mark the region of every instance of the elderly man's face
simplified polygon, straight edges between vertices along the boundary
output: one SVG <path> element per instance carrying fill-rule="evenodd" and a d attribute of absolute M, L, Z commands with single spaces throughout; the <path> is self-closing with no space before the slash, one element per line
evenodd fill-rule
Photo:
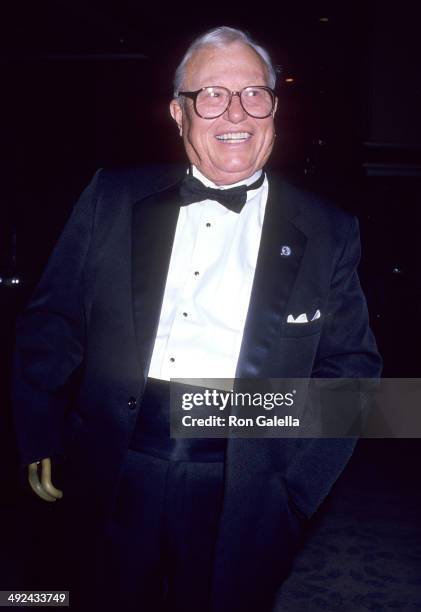
<path fill-rule="evenodd" d="M 183 138 L 184 144 L 189 160 L 208 178 L 218 185 L 228 185 L 245 179 L 263 166 L 271 153 L 275 136 L 273 116 L 262 119 L 252 118 L 242 108 L 238 96 L 233 96 L 229 108 L 219 117 L 210 120 L 201 118 L 195 113 L 193 101 L 185 97 L 183 107 L 176 100 L 172 100 L 170 107 L 171 114 L 177 123 Z M 268 79 L 266 66 L 256 52 L 249 46 L 239 41 L 224 48 L 206 47 L 197 50 L 188 63 L 184 81 L 182 88 L 186 91 L 194 91 L 204 86 L 223 86 L 232 91 L 238 91 L 245 87 L 253 85 L 267 85 Z M 231 133 L 244 133 L 246 138 L 233 142 L 217 138 Z"/>

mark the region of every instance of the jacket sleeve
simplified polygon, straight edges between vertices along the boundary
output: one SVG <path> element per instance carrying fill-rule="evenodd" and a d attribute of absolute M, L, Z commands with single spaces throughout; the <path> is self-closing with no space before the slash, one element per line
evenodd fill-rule
<path fill-rule="evenodd" d="M 378 352 L 375 340 L 369 326 L 367 305 L 359 280 L 357 270 L 360 259 L 360 243 L 358 221 L 353 217 L 346 241 L 333 274 L 323 328 L 312 374 L 313 378 L 378 378 L 381 374 L 382 360 Z M 296 441 L 296 450 L 288 467 L 286 478 L 288 488 L 292 498 L 305 516 L 311 516 L 327 495 L 352 455 L 358 439 L 353 438 L 329 438 L 301 439 Z"/>
<path fill-rule="evenodd" d="M 69 398 L 66 384 L 73 373 L 83 360 L 86 324 L 82 295 L 84 268 L 91 240 L 96 204 L 100 169 L 80 197 L 52 253 L 39 283 L 27 307 L 17 320 L 13 369 L 12 394 L 14 421 L 21 466 L 44 458 L 62 454 L 62 434 L 65 412 Z"/>
<path fill-rule="evenodd" d="M 326 317 L 313 371 L 312 377 L 323 378 L 375 378 L 381 375 L 382 361 L 377 349 L 376 342 L 369 326 L 368 312 L 365 297 L 360 285 L 357 269 L 360 261 L 361 252 L 358 220 L 353 217 L 346 242 L 332 278 L 328 302 L 325 315 Z"/>

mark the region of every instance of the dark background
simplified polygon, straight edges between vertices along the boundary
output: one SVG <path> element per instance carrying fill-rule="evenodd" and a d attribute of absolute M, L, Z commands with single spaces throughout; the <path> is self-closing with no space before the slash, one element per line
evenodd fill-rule
<path fill-rule="evenodd" d="M 15 546 L 26 525 L 47 525 L 52 508 L 21 491 L 9 400 L 10 359 L 15 316 L 23 308 L 79 193 L 98 167 L 142 163 L 183 163 L 183 150 L 168 110 L 174 70 L 190 40 L 207 29 L 223 24 L 246 29 L 270 51 L 274 63 L 283 69 L 278 84 L 277 147 L 270 164 L 300 185 L 323 193 L 359 216 L 363 250 L 360 274 L 369 305 L 371 323 L 384 359 L 384 377 L 420 377 L 421 305 L 420 255 L 421 203 L 421 46 L 416 2 L 303 2 L 268 4 L 209 3 L 147 4 L 137 1 L 50 0 L 40 3 L 24 1 L 3 6 L 0 28 L 1 108 L 1 199 L 0 222 L 1 376 L 1 478 L 6 544 L 0 564 L 7 578 L 0 588 L 37 583 L 33 573 L 26 574 Z M 419 440 L 362 440 L 346 472 L 361 477 L 367 465 L 376 466 L 384 491 L 396 491 L 413 511 L 419 509 L 418 476 L 421 448 Z"/>

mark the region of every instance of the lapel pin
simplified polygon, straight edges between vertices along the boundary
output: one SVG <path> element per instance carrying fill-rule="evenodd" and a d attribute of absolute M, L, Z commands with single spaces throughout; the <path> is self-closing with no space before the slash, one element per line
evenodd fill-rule
<path fill-rule="evenodd" d="M 291 248 L 287 245 L 283 245 L 281 248 L 280 252 L 281 256 L 287 257 L 291 255 L 292 252 Z"/>

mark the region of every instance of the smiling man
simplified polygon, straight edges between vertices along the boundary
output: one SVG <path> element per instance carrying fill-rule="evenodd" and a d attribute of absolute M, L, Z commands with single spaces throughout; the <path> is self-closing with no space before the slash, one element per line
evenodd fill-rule
<path fill-rule="evenodd" d="M 99 171 L 81 196 L 31 300 L 18 325 L 14 393 L 16 424 L 22 464 L 28 467 L 30 485 L 40 497 L 66 507 L 72 571 L 80 570 L 73 594 L 74 607 L 83 609 L 83 597 L 94 594 L 86 608 L 111 605 L 120 610 L 183 612 L 270 612 L 278 588 L 287 575 L 306 520 L 316 512 L 351 455 L 356 441 L 335 439 L 171 439 L 169 435 L 169 381 L 173 378 L 239 378 L 378 377 L 381 367 L 356 269 L 360 258 L 357 220 L 265 171 L 275 138 L 274 118 L 278 101 L 274 91 L 276 75 L 267 52 L 240 30 L 221 26 L 194 40 L 177 70 L 170 110 L 182 138 L 189 163 L 185 176 L 170 185 L 167 175 L 153 177 L 147 172 Z M 65 453 L 62 493 L 52 485 L 51 459 Z M 77 402 L 68 409 L 67 382 L 79 371 Z"/>
<path fill-rule="evenodd" d="M 232 184 L 247 179 L 264 166 L 272 150 L 275 134 L 273 118 L 276 110 L 276 100 L 273 90 L 275 83 L 275 75 L 272 67 L 268 65 L 257 51 L 242 40 L 234 40 L 230 45 L 228 54 L 226 48 L 218 46 L 199 46 L 177 73 L 175 98 L 171 103 L 171 113 L 179 128 L 189 160 L 205 176 L 219 186 Z"/>

